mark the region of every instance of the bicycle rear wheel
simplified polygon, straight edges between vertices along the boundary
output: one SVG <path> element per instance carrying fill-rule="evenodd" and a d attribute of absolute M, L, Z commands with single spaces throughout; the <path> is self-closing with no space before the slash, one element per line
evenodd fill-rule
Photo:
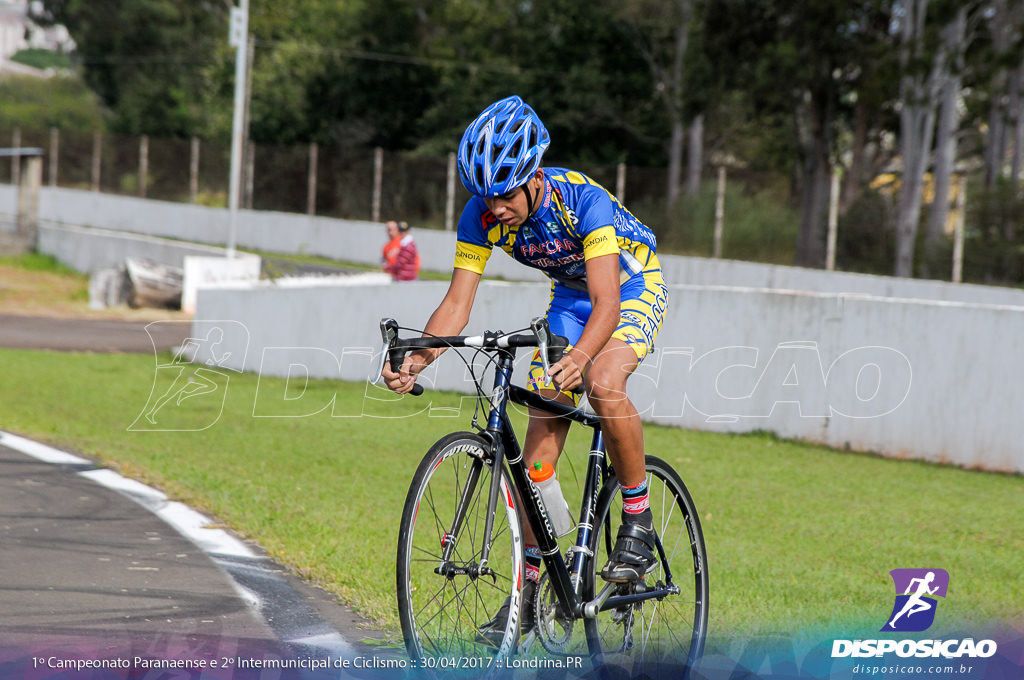
<path fill-rule="evenodd" d="M 481 565 L 489 491 L 494 468 L 484 454 L 491 448 L 480 435 L 464 432 L 445 436 L 430 449 L 414 475 L 403 511 L 397 555 L 397 588 L 399 613 L 406 647 L 413 660 L 424 658 L 478 658 L 487 656 L 506 657 L 514 647 L 519 629 L 518 616 L 509 616 L 506 628 L 490 641 L 479 635 L 480 627 L 494 616 L 506 598 L 511 598 L 512 611 L 518 613 L 522 572 L 522 541 L 515 494 L 506 471 L 501 468 L 501 492 L 490 539 L 488 561 L 482 572 Z"/>
<path fill-rule="evenodd" d="M 645 673 L 655 677 L 679 677 L 698 660 L 703 650 L 708 618 L 708 572 L 705 545 L 696 508 L 682 480 L 672 467 L 656 457 L 646 456 L 647 480 L 655 528 L 665 554 L 665 563 L 660 562 L 638 585 L 617 585 L 612 595 L 626 595 L 669 584 L 677 586 L 680 591 L 661 597 L 601 611 L 595 619 L 585 619 L 588 646 L 597 663 L 622 667 L 633 676 Z M 621 496 L 618 481 L 612 476 L 603 488 L 597 504 L 595 528 L 591 548 L 595 554 L 587 573 L 585 595 L 592 599 L 605 585 L 598 572 L 608 560 L 620 522 Z"/>

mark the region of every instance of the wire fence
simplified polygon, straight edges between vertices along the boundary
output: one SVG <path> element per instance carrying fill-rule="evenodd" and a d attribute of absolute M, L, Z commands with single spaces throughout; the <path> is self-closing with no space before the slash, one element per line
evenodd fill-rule
<path fill-rule="evenodd" d="M 431 156 L 352 147 L 285 146 L 248 144 L 243 162 L 240 203 L 243 208 L 375 221 L 402 219 L 419 228 L 453 229 L 468 195 L 456 175 L 453 155 Z M 202 140 L 142 138 L 59 130 L 0 130 L 0 147 L 7 138 L 13 147 L 37 147 L 46 151 L 43 185 L 222 207 L 228 206 L 230 144 Z M 589 163 L 564 163 L 549 157 L 548 166 L 568 166 L 586 174 L 612 192 L 655 232 L 667 251 L 709 256 L 716 252 L 731 258 L 790 263 L 795 239 L 796 214 L 787 210 L 749 210 L 750 196 L 771 183 L 766 175 L 757 177 L 748 172 L 739 179 L 747 187 L 730 195 L 737 209 L 729 215 L 730 227 L 717 251 L 712 242 L 715 228 L 714 199 L 683 198 L 673 212 L 666 212 L 666 168 Z M 0 164 L 0 181 L 15 182 L 16 165 Z M 715 170 L 704 181 L 713 195 Z"/>
<path fill-rule="evenodd" d="M 369 221 L 404 220 L 418 228 L 453 229 L 468 195 L 455 174 L 454 155 L 432 156 L 344 146 L 285 146 L 248 144 L 243 162 L 241 207 Z M 571 168 L 585 173 L 612 192 L 655 232 L 662 252 L 792 265 L 800 220 L 790 176 L 730 167 L 726 184 L 719 168 L 708 168 L 697 196 L 683 196 L 670 211 L 666 209 L 667 175 L 666 168 L 573 162 Z M 230 144 L 204 140 L 142 138 L 64 130 L 0 130 L 0 146 L 43 148 L 44 152 L 43 185 L 222 207 L 228 206 Z M 1019 196 L 973 190 L 967 208 L 961 268 L 963 281 L 1015 285 L 1024 283 L 1024 201 Z M 896 205 L 884 192 L 870 190 L 839 219 L 833 259 L 838 270 L 890 275 L 895 259 Z M 920 249 L 919 275 L 946 280 L 953 278 L 953 233 L 938 248 Z M 16 183 L 17 163 L 0 162 L 0 182 Z M 548 158 L 548 166 L 565 165 L 556 158 Z"/>
<path fill-rule="evenodd" d="M 259 145 L 249 144 L 243 162 L 241 206 L 257 210 L 295 212 L 350 219 L 402 219 L 424 228 L 444 228 L 451 199 L 459 206 L 470 196 L 458 181 L 452 182 L 453 167 L 450 158 L 360 148 Z M 50 130 L 0 131 L 0 140 L 11 140 L 11 147 L 37 147 L 45 150 L 44 185 L 227 207 L 231 145 L 203 140 L 140 138 Z M 643 169 L 618 188 L 639 199 L 655 199 L 664 182 L 664 170 Z M 574 168 L 586 173 L 611 190 L 616 188 L 618 166 L 574 164 Z M 15 182 L 15 165 L 1 164 L 0 181 Z M 650 181 L 651 174 L 661 176 L 657 188 Z"/>

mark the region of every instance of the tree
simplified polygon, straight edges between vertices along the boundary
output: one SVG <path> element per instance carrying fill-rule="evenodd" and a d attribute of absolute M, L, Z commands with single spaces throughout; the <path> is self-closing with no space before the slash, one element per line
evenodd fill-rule
<path fill-rule="evenodd" d="M 900 188 L 894 275 L 908 277 L 914 274 L 914 257 L 921 211 L 925 176 L 929 168 L 938 112 L 944 87 L 957 88 L 946 93 L 949 98 L 958 93 L 958 57 L 963 51 L 967 7 L 960 2 L 936 0 L 929 7 L 929 0 L 903 0 L 898 15 L 900 42 L 900 146 L 903 169 Z M 941 130 L 940 165 L 944 174 L 949 173 L 950 149 L 948 137 L 954 119 L 942 121 Z M 945 115 L 952 116 L 948 108 Z"/>
<path fill-rule="evenodd" d="M 865 70 L 860 66 L 875 51 L 878 24 L 885 26 L 891 4 L 885 0 L 822 0 L 797 4 L 780 0 L 722 0 L 708 4 L 704 32 L 709 44 L 710 58 L 731 88 L 747 92 L 759 117 L 786 115 L 790 120 L 792 161 L 795 165 L 800 216 L 795 262 L 800 265 L 821 267 L 824 263 L 824 245 L 830 181 L 833 166 L 838 162 L 841 133 L 850 128 L 850 101 L 862 83 Z"/>
<path fill-rule="evenodd" d="M 249 28 L 254 47 L 250 117 L 250 138 L 257 143 L 280 144 L 328 143 L 332 141 L 330 120 L 313 99 L 312 85 L 320 79 L 328 66 L 355 50 L 357 30 L 355 25 L 361 4 L 354 2 L 339 3 L 332 0 L 304 0 L 300 2 L 251 2 Z M 233 73 L 223 73 L 224 82 L 233 87 Z M 230 97 L 230 89 L 224 91 L 223 96 Z"/>
<path fill-rule="evenodd" d="M 675 205 L 681 186 L 684 144 L 687 134 L 687 105 L 684 81 L 692 21 L 695 13 L 694 0 L 636 0 L 622 5 L 623 18 L 633 42 L 650 70 L 658 97 L 662 104 L 670 127 L 667 146 L 668 164 L 666 201 L 669 211 Z M 701 159 L 703 118 L 699 115 L 693 116 L 689 148 L 691 152 L 687 185 L 690 194 L 695 194 L 699 183 Z"/>
<path fill-rule="evenodd" d="M 135 0 L 128 2 L 113 0 L 43 0 L 45 19 L 65 24 L 77 43 L 74 59 L 82 66 L 85 80 L 112 113 L 111 130 L 126 134 L 148 134 L 170 137 L 191 136 L 201 129 L 205 119 L 206 93 L 212 88 L 211 67 L 220 56 L 227 30 L 227 4 L 210 0 Z"/>
<path fill-rule="evenodd" d="M 972 8 L 965 4 L 956 9 L 953 18 L 944 28 L 940 38 L 943 44 L 942 55 L 949 63 L 941 72 L 939 112 L 937 123 L 933 179 L 934 193 L 925 239 L 926 257 L 921 271 L 927 276 L 941 243 L 949 213 L 949 202 L 957 153 L 960 122 L 960 99 L 963 83 L 967 45 L 968 11 L 977 9 L 977 4 Z"/>
<path fill-rule="evenodd" d="M 103 121 L 103 111 L 96 97 L 78 77 L 58 76 L 46 80 L 32 77 L 7 76 L 0 79 L 0 99 L 4 104 L 0 109 L 0 129 L 18 128 L 44 130 L 50 128 L 85 130 L 101 129 Z"/>

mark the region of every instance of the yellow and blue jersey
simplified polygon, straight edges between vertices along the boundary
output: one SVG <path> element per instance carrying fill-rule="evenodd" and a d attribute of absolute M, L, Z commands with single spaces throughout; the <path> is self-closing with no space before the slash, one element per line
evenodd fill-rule
<path fill-rule="evenodd" d="M 584 174 L 562 168 L 544 168 L 545 184 L 539 206 L 533 216 L 518 226 L 505 225 L 494 217 L 482 198 L 475 196 L 468 201 L 459 222 L 454 266 L 481 274 L 494 247 L 498 246 L 519 262 L 542 271 L 559 284 L 578 291 L 586 291 L 586 260 L 602 255 L 618 254 L 622 284 L 657 267 L 656 238 L 652 231 L 635 217 L 607 190 Z"/>
<path fill-rule="evenodd" d="M 519 262 L 542 271 L 552 279 L 551 298 L 546 316 L 554 333 L 567 337 L 571 344 L 577 343 L 593 310 L 586 286 L 586 261 L 598 256 L 617 254 L 620 272 L 620 320 L 611 337 L 628 344 L 641 362 L 652 349 L 667 307 L 667 290 L 656 254 L 656 240 L 652 231 L 637 219 L 609 192 L 584 174 L 561 168 L 546 168 L 543 195 L 535 214 L 519 226 L 504 225 L 491 212 L 482 198 L 472 197 L 460 218 L 454 267 L 482 274 L 495 245 Z M 546 381 L 539 354 L 534 355 L 527 382 L 529 389 L 542 390 Z M 568 395 L 578 402 L 579 395 Z"/>

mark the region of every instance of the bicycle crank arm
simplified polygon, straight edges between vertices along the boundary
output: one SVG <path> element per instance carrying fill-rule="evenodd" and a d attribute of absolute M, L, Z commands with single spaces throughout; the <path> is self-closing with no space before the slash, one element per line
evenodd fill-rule
<path fill-rule="evenodd" d="M 601 608 L 601 611 L 618 608 L 653 599 L 663 599 L 667 596 L 680 594 L 681 590 L 678 586 L 657 584 L 658 586 L 639 592 L 626 595 L 616 596 L 608 598 Z"/>
<path fill-rule="evenodd" d="M 675 585 L 666 585 L 659 583 L 656 587 L 648 588 L 641 583 L 637 587 L 644 590 L 624 595 L 610 596 L 615 587 L 622 584 L 608 583 L 603 588 L 596 598 L 583 606 L 583 614 L 585 618 L 596 618 L 599 612 L 628 606 L 641 602 L 653 599 L 662 599 L 667 596 L 680 594 L 680 588 Z"/>
<path fill-rule="evenodd" d="M 599 612 L 603 610 L 603 606 L 611 595 L 614 589 L 619 584 L 610 583 L 606 583 L 595 599 L 584 604 L 583 609 L 583 617 L 591 619 L 596 618 Z"/>

